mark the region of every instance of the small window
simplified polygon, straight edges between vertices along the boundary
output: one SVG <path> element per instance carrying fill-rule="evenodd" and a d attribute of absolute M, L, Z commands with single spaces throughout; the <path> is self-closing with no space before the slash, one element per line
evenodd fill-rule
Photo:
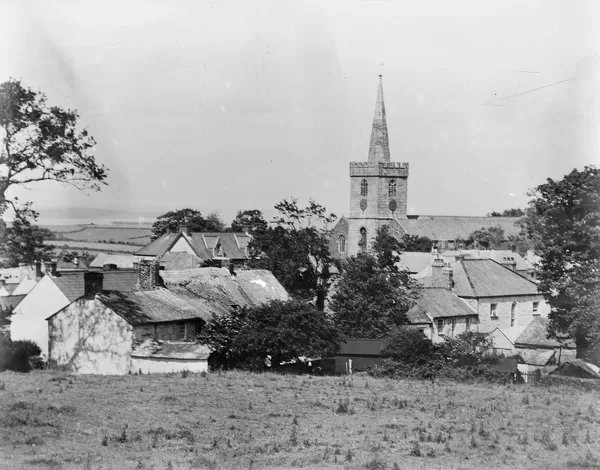
<path fill-rule="evenodd" d="M 362 252 L 367 250 L 367 233 L 366 228 L 362 227 L 360 230 L 360 240 L 359 244 Z"/>
<path fill-rule="evenodd" d="M 471 317 L 468 317 L 468 315 L 465 319 L 465 329 L 466 331 L 470 331 L 471 327 Z"/>
<path fill-rule="evenodd" d="M 367 196 L 368 194 L 368 183 L 366 179 L 363 179 L 361 182 L 361 196 Z"/>
<path fill-rule="evenodd" d="M 342 235 L 340 235 L 338 239 L 338 252 L 343 253 L 347 252 L 346 251 L 346 241 L 344 236 Z"/>
<path fill-rule="evenodd" d="M 396 180 L 390 180 L 388 184 L 388 193 L 389 197 L 396 197 Z"/>
<path fill-rule="evenodd" d="M 444 333 L 444 320 L 442 319 L 438 319 L 437 322 L 437 334 L 439 335 L 443 335 Z"/>
<path fill-rule="evenodd" d="M 490 303 L 490 317 L 497 318 L 497 305 L 496 303 L 492 303 L 491 305 Z"/>
<path fill-rule="evenodd" d="M 181 339 L 185 339 L 186 335 L 186 326 L 185 322 L 183 322 L 178 324 L 179 330 L 179 338 Z"/>
<path fill-rule="evenodd" d="M 515 314 L 516 304 L 514 301 L 511 306 L 511 313 L 510 322 L 510 326 L 513 327 L 515 326 Z"/>
<path fill-rule="evenodd" d="M 539 302 L 533 302 L 533 315 L 539 315 Z"/>

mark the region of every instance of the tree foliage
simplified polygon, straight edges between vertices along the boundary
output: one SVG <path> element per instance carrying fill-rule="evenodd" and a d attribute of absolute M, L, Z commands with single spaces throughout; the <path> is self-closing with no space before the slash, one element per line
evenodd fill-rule
<path fill-rule="evenodd" d="M 510 208 L 512 209 L 507 209 L 502 212 L 492 211 L 493 212 L 487 214 L 488 217 L 521 217 L 525 215 L 525 211 L 523 209 L 519 208 Z"/>
<path fill-rule="evenodd" d="M 333 263 L 329 247 L 329 226 L 335 219 L 335 214 L 327 214 L 325 207 L 311 200 L 306 208 L 300 207 L 294 198 L 280 202 L 274 206 L 278 213 L 274 221 L 275 227 L 258 225 L 253 234 L 253 240 L 248 244 L 251 258 L 250 267 L 258 269 L 266 269 L 272 272 L 282 285 L 297 299 L 310 300 L 316 299 L 317 308 L 322 310 L 331 281 L 330 269 Z"/>
<path fill-rule="evenodd" d="M 466 241 L 467 247 L 490 249 L 499 249 L 504 247 L 505 237 L 504 231 L 500 225 L 478 229 L 471 233 Z"/>
<path fill-rule="evenodd" d="M 407 323 L 406 314 L 417 295 L 416 283 L 405 270 L 398 270 L 396 263 L 399 259 L 395 251 L 397 241 L 392 242 L 386 229 L 382 227 L 378 231 L 373 244 L 373 252 L 364 252 L 348 258 L 343 264 L 343 272 L 335 287 L 330 306 L 332 317 L 341 334 L 347 337 L 370 338 L 381 338 L 387 336 L 391 329 Z"/>
<path fill-rule="evenodd" d="M 263 216 L 262 212 L 259 210 L 246 210 L 242 211 L 238 211 L 236 216 L 231 225 L 231 230 L 234 232 L 243 232 L 247 230 L 251 233 L 253 233 L 258 230 L 265 230 L 268 225 Z"/>
<path fill-rule="evenodd" d="M 575 339 L 578 356 L 600 364 L 600 277 L 600 172 L 598 168 L 586 166 L 583 170 L 574 170 L 559 181 L 549 179 L 531 192 L 530 208 L 520 226 L 534 239 L 536 253 L 541 257 L 539 276 L 540 288 L 546 295 L 552 309 L 550 316 L 550 334 L 557 339 L 566 333 Z"/>
<path fill-rule="evenodd" d="M 238 309 L 231 313 L 215 315 L 202 330 L 197 340 L 212 347 L 214 351 L 210 360 L 218 366 L 229 368 L 236 367 L 241 368 L 262 369 L 268 358 L 272 367 L 277 369 L 282 363 L 295 360 L 301 357 L 320 357 L 335 353 L 339 347 L 339 336 L 337 330 L 324 314 L 308 303 L 296 301 L 275 301 L 259 307 Z"/>
<path fill-rule="evenodd" d="M 11 226 L 6 226 L 3 221 L 0 225 L 0 244 L 3 248 L 4 254 L 8 259 L 9 266 L 17 267 L 19 263 L 32 264 L 37 261 L 42 261 L 49 260 L 54 247 L 44 244 L 44 240 L 49 240 L 52 236 L 52 232 L 45 228 L 34 225 L 31 221 L 22 215 L 16 217 Z"/>
<path fill-rule="evenodd" d="M 159 216 L 152 226 L 152 236 L 157 237 L 170 232 L 177 232 L 181 225 L 186 225 L 190 232 L 221 232 L 225 231 L 225 225 L 217 213 L 211 213 L 206 218 L 202 216 L 200 211 L 188 208 L 173 210 Z"/>
<path fill-rule="evenodd" d="M 409 252 L 430 252 L 433 246 L 433 241 L 429 238 L 425 236 L 420 236 L 416 235 L 404 234 L 400 242 L 401 250 Z"/>
<path fill-rule="evenodd" d="M 77 125 L 79 116 L 76 111 L 48 105 L 44 94 L 23 87 L 19 81 L 12 79 L 0 85 L 0 125 L 1 131 L 0 168 L 6 168 L 0 175 L 0 215 L 4 212 L 10 203 L 15 210 L 20 210 L 17 198 L 9 198 L 8 193 L 10 188 L 47 180 L 71 184 L 81 189 L 88 188 L 100 190 L 107 176 L 107 169 L 97 163 L 93 154 L 95 139 L 85 130 L 79 130 Z"/>

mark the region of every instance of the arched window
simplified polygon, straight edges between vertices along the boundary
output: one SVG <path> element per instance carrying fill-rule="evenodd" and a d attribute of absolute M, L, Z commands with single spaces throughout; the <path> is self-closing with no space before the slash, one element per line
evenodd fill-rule
<path fill-rule="evenodd" d="M 346 241 L 344 236 L 342 235 L 340 235 L 338 241 L 338 252 L 341 253 L 345 253 L 346 251 Z"/>
<path fill-rule="evenodd" d="M 366 251 L 367 247 L 367 232 L 365 228 L 363 226 L 360 230 L 360 241 L 359 246 L 360 244 L 361 251 Z"/>
<path fill-rule="evenodd" d="M 389 181 L 388 186 L 388 193 L 389 197 L 396 197 L 396 180 L 393 179 Z"/>
<path fill-rule="evenodd" d="M 361 196 L 367 196 L 368 194 L 368 183 L 366 179 L 363 179 L 361 182 Z"/>
<path fill-rule="evenodd" d="M 511 308 L 510 326 L 513 327 L 515 324 L 515 314 L 516 304 L 517 303 L 513 302 Z"/>

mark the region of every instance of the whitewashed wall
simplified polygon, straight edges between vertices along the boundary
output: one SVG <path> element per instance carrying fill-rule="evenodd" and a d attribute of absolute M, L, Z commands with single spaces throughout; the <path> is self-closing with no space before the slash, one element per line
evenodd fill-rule
<path fill-rule="evenodd" d="M 54 361 L 60 366 L 65 366 L 73 372 L 83 374 L 127 374 L 131 369 L 131 354 L 133 337 L 133 327 L 122 318 L 98 301 L 94 299 L 79 299 L 60 311 L 48 320 L 49 336 L 49 358 Z"/>
<path fill-rule="evenodd" d="M 29 293 L 23 299 L 17 306 L 11 318 L 10 333 L 12 340 L 29 340 L 35 342 L 41 349 L 43 355 L 48 356 L 48 325 L 46 319 L 69 304 L 69 301 L 52 280 L 49 276 L 44 276 Z"/>
<path fill-rule="evenodd" d="M 142 374 L 149 374 L 179 372 L 186 370 L 196 373 L 208 371 L 208 364 L 207 360 L 178 360 L 168 359 L 132 357 L 132 371 L 137 372 L 141 371 Z"/>

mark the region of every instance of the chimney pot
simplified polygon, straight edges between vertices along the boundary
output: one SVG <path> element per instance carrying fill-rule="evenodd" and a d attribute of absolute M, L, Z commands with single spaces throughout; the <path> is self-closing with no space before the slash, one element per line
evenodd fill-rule
<path fill-rule="evenodd" d="M 139 265 L 138 274 L 139 286 L 141 290 L 152 290 L 158 285 L 160 285 L 159 274 L 159 264 L 153 260 L 140 260 Z"/>

